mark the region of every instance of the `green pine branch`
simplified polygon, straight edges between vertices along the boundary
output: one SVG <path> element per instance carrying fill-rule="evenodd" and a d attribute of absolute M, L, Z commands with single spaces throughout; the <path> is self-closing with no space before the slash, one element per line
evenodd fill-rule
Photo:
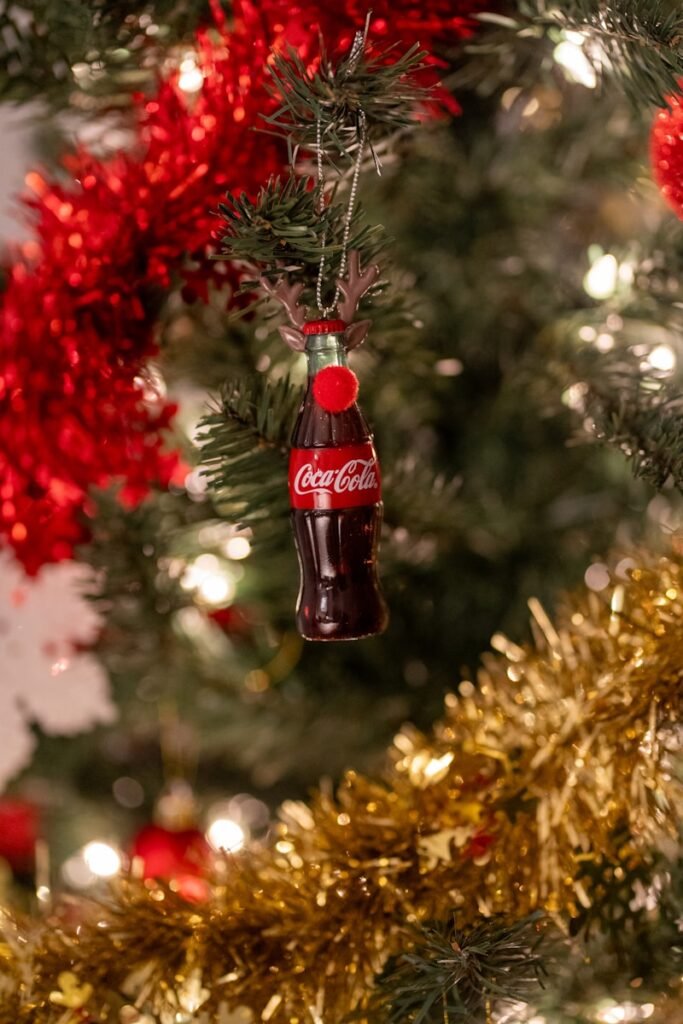
<path fill-rule="evenodd" d="M 382 227 L 366 225 L 361 206 L 354 206 L 349 239 L 344 241 L 347 199 L 336 201 L 344 183 L 344 172 L 334 164 L 338 158 L 355 158 L 361 138 L 361 121 L 364 117 L 367 140 L 376 158 L 376 149 L 387 145 L 392 134 L 416 123 L 414 114 L 426 94 L 414 81 L 414 73 L 422 67 L 422 55 L 416 45 L 390 63 L 385 63 L 395 48 L 373 56 L 357 41 L 348 56 L 334 69 L 324 54 L 318 71 L 311 73 L 295 52 L 276 56 L 271 72 L 282 105 L 266 120 L 271 131 L 288 136 L 292 168 L 287 178 L 271 178 L 253 201 L 244 194 L 228 197 L 219 209 L 225 224 L 222 257 L 254 264 L 271 278 L 284 272 L 312 287 L 321 257 L 325 254 L 327 276 L 332 279 L 339 273 L 345 247 L 359 250 L 364 265 L 375 259 L 384 245 Z M 332 174 L 333 188 L 322 196 L 322 189 L 310 175 L 297 176 L 294 168 L 298 147 L 316 151 L 320 130 L 328 175 Z M 309 291 L 303 299 L 313 300 Z"/>
<path fill-rule="evenodd" d="M 79 550 L 79 558 L 97 571 L 89 595 L 103 617 L 104 627 L 97 641 L 96 652 L 107 672 L 126 721 L 135 721 L 137 728 L 154 727 L 157 717 L 154 705 L 137 699 L 142 680 L 148 692 L 162 693 L 182 706 L 188 696 L 185 682 L 190 675 L 198 686 L 207 682 L 208 670 L 201 664 L 193 638 L 178 628 L 183 612 L 194 605 L 194 596 L 183 588 L 172 563 L 201 551 L 191 551 L 192 540 L 201 526 L 215 522 L 215 513 L 208 502 L 194 501 L 183 491 L 154 491 L 143 501 L 131 508 L 122 502 L 114 488 L 94 491 L 91 497 L 97 512 L 87 521 L 92 535 Z"/>
<path fill-rule="evenodd" d="M 608 993 L 615 1001 L 641 1005 L 656 1001 L 683 966 L 683 942 L 680 923 L 683 918 L 683 862 L 678 858 L 672 861 L 661 855 L 655 857 L 641 878 L 626 856 L 618 866 L 601 862 L 586 866 L 586 874 L 591 874 L 603 893 L 599 904 L 585 914 L 594 926 L 589 931 L 583 919 L 576 923 L 577 940 L 562 943 L 553 959 L 552 984 L 546 988 L 534 1006 L 534 1013 L 558 1024 L 593 1024 L 596 1006 Z M 604 918 L 605 900 L 611 907 L 611 916 Z"/>
<path fill-rule="evenodd" d="M 216 507 L 223 517 L 253 530 L 255 542 L 263 547 L 279 547 L 289 540 L 287 481 L 287 456 L 290 439 L 301 396 L 300 390 L 285 377 L 274 384 L 261 375 L 227 383 L 221 395 L 219 407 L 202 419 L 198 440 L 201 460 Z"/>
<path fill-rule="evenodd" d="M 683 8 L 674 0 L 568 0 L 560 5 L 550 0 L 518 0 L 520 12 L 545 28 L 558 28 L 584 32 L 595 39 L 605 60 L 595 59 L 596 71 L 614 76 L 635 102 L 645 101 L 660 105 L 667 94 L 678 90 L 678 81 L 683 73 Z"/>
<path fill-rule="evenodd" d="M 466 933 L 458 929 L 454 921 L 422 925 L 416 933 L 414 948 L 393 959 L 379 982 L 379 1002 L 386 1010 L 385 1019 L 392 1024 L 484 1024 L 492 1004 L 526 1002 L 538 992 L 548 968 L 544 957 L 539 952 L 540 941 L 539 922 L 543 915 L 537 913 L 511 926 L 498 919 L 488 919 Z"/>
<path fill-rule="evenodd" d="M 298 177 L 291 173 L 286 179 L 272 178 L 260 190 L 254 201 L 243 193 L 237 196 L 229 195 L 219 207 L 226 229 L 222 239 L 222 256 L 227 259 L 244 261 L 255 265 L 267 277 L 278 277 L 285 269 L 293 281 L 299 279 L 311 286 L 315 280 L 321 255 L 325 255 L 327 277 L 332 278 L 339 273 L 343 249 L 345 203 L 336 201 L 334 192 L 321 209 L 320 192 L 310 177 Z M 359 251 L 364 265 L 376 259 L 386 243 L 382 227 L 365 224 L 362 206 L 356 205 L 352 219 L 348 247 Z M 247 281 L 244 288 L 252 289 L 254 282 Z M 326 240 L 324 248 L 321 243 L 324 236 Z"/>
<path fill-rule="evenodd" d="M 346 58 L 335 67 L 324 52 L 318 70 L 312 73 L 293 49 L 288 55 L 277 55 L 270 70 L 273 81 L 272 91 L 281 100 L 280 107 L 264 119 L 272 132 L 286 136 L 295 152 L 298 147 L 313 151 L 317 149 L 318 123 L 321 127 L 323 147 L 330 158 L 354 158 L 360 136 L 361 118 L 364 115 L 368 141 L 372 145 L 378 140 L 416 124 L 415 112 L 429 94 L 415 82 L 415 75 L 423 66 L 424 54 L 417 45 L 388 62 L 396 53 L 395 46 L 375 55 L 355 45 Z"/>
<path fill-rule="evenodd" d="M 198 25 L 211 21 L 210 3 L 206 0 L 190 3 L 180 0 L 68 0 L 0 0 L 0 99 L 23 101 L 39 96 L 58 107 L 73 93 L 86 93 L 89 99 L 101 94 L 111 100 L 112 93 L 128 94 L 151 82 L 169 48 L 192 36 Z"/>
<path fill-rule="evenodd" d="M 405 455 L 393 466 L 384 479 L 385 520 L 389 526 L 413 533 L 415 542 L 426 534 L 442 535 L 449 537 L 457 526 L 462 526 L 462 512 L 458 507 L 456 498 L 463 481 L 459 476 L 449 476 L 434 472 L 433 468 L 413 455 Z"/>
<path fill-rule="evenodd" d="M 653 381 L 650 377 L 630 373 L 624 367 L 607 365 L 602 380 L 589 382 L 586 408 L 595 423 L 596 434 L 599 440 L 619 449 L 628 459 L 635 475 L 661 490 L 670 479 L 678 491 L 683 492 L 683 398 L 679 387 Z"/>
<path fill-rule="evenodd" d="M 601 355 L 593 346 L 576 340 L 574 320 L 557 327 L 563 336 L 556 340 L 556 348 L 546 366 L 547 373 L 553 380 L 554 394 L 563 391 L 589 428 L 584 434 L 593 440 L 616 449 L 627 458 L 635 476 L 661 490 L 669 481 L 683 494 L 683 397 L 681 393 L 680 376 L 670 379 L 649 365 L 642 345 L 630 346 L 623 341 L 612 351 Z"/>

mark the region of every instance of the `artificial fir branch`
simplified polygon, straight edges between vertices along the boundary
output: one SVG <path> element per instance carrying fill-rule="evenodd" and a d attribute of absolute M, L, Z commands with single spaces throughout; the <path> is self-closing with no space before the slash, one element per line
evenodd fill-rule
<path fill-rule="evenodd" d="M 352 48 L 350 54 L 334 67 L 324 52 L 319 68 L 312 73 L 294 50 L 287 56 L 277 55 L 271 70 L 274 92 L 282 102 L 277 110 L 265 119 L 271 129 L 286 136 L 294 146 L 312 150 L 317 147 L 317 125 L 321 125 L 323 144 L 330 157 L 353 158 L 358 144 L 361 111 L 364 116 L 369 143 L 413 125 L 417 108 L 429 94 L 415 82 L 415 75 L 423 66 L 424 53 L 417 44 L 399 56 L 396 47 L 374 54 Z"/>
<path fill-rule="evenodd" d="M 643 358 L 642 350 L 638 346 L 636 352 L 624 344 L 609 354 L 600 354 L 592 346 L 578 345 L 572 336 L 559 344 L 555 359 L 550 364 L 550 371 L 562 387 L 576 387 L 576 404 L 590 426 L 590 436 L 604 444 L 617 448 L 629 460 L 635 476 L 661 489 L 669 480 L 683 494 L 683 400 L 679 381 L 664 380 Z"/>
<path fill-rule="evenodd" d="M 679 389 L 667 385 L 653 388 L 645 378 L 641 379 L 614 373 L 608 386 L 589 385 L 587 408 L 595 423 L 598 438 L 608 444 L 615 446 L 627 456 L 632 466 L 634 474 L 661 489 L 670 478 L 677 490 L 683 493 L 683 397 Z"/>
<path fill-rule="evenodd" d="M 273 384 L 260 375 L 228 383 L 222 392 L 219 408 L 202 419 L 198 440 L 205 472 L 222 517 L 255 529 L 255 540 L 263 545 L 280 545 L 288 535 L 288 511 L 286 477 L 286 453 L 301 395 L 300 389 L 284 378 Z"/>
<path fill-rule="evenodd" d="M 608 992 L 614 999 L 631 1007 L 648 1003 L 656 992 L 667 989 L 672 975 L 679 975 L 683 961 L 683 861 L 661 858 L 649 867 L 645 878 L 628 858 L 617 869 L 600 860 L 596 867 L 603 876 L 602 882 L 595 880 L 599 888 L 623 887 L 623 913 L 618 915 L 619 903 L 610 909 L 613 893 L 607 891 L 595 915 L 588 913 L 595 927 L 579 941 L 570 941 L 561 946 L 553 942 L 552 982 L 535 1002 L 534 1013 L 557 1024 L 595 1024 L 595 1004 Z M 663 1007 L 657 1019 L 669 1022 L 671 1018 Z"/>
<path fill-rule="evenodd" d="M 680 4 L 666 0 L 572 0 L 558 5 L 550 0 L 518 0 L 520 12 L 547 27 L 555 26 L 585 33 L 596 40 L 605 59 L 595 61 L 596 71 L 602 70 L 604 64 L 636 102 L 649 101 L 658 105 L 666 95 L 676 89 L 678 80 L 683 73 L 683 11 Z"/>
<path fill-rule="evenodd" d="M 202 732 L 206 767 L 215 759 L 213 771 L 221 772 L 226 749 L 232 749 L 237 764 L 239 743 L 229 732 L 235 717 L 239 719 L 242 731 L 249 728 L 241 710 L 236 684 L 253 667 L 254 657 L 261 659 L 261 637 L 252 632 L 248 646 L 232 648 L 230 673 L 226 676 L 223 656 L 206 648 L 206 635 L 186 628 L 185 614 L 198 612 L 196 598 L 182 583 L 182 572 L 199 555 L 209 552 L 219 557 L 229 526 L 219 521 L 210 502 L 190 498 L 184 491 L 157 492 L 149 499 L 129 508 L 113 489 L 92 494 L 96 514 L 92 520 L 92 538 L 79 549 L 78 557 L 96 569 L 89 595 L 106 619 L 106 625 L 96 643 L 96 652 L 108 674 L 113 692 L 121 707 L 121 723 L 134 728 L 141 773 L 147 775 L 151 789 L 157 788 L 158 710 L 155 701 L 146 698 L 158 692 Z M 102 739 L 93 733 L 71 748 L 74 757 L 90 760 Z M 207 713 L 198 694 L 212 692 L 221 694 L 222 709 Z M 46 739 L 39 754 L 48 766 L 56 751 Z M 214 535 L 214 541 L 198 540 L 199 529 Z M 194 681 L 190 691 L 187 686 L 188 677 Z M 98 785 L 92 778 L 86 788 Z"/>
<path fill-rule="evenodd" d="M 197 26 L 212 19 L 210 0 L 187 3 L 177 0 L 68 0 L 0 0 L 0 98 L 23 101 L 37 95 L 58 107 L 73 91 L 80 90 L 91 95 L 104 89 L 104 95 L 115 91 L 120 95 L 151 81 L 168 48 L 190 37 Z M 215 7 L 228 7 L 224 0 L 215 0 Z M 156 26 L 156 33 L 146 33 L 148 26 Z M 79 66 L 86 74 L 78 75 Z"/>
<path fill-rule="evenodd" d="M 385 519 L 389 526 L 401 527 L 405 530 L 414 531 L 416 537 L 428 534 L 432 531 L 450 536 L 453 529 L 462 526 L 462 516 L 456 498 L 462 484 L 461 477 L 434 473 L 433 469 L 418 460 L 415 455 L 409 454 L 400 459 L 387 474 L 384 480 L 385 510 Z"/>
<path fill-rule="evenodd" d="M 428 93 L 415 84 L 414 73 L 421 68 L 422 53 L 416 45 L 387 64 L 394 48 L 372 57 L 356 44 L 349 55 L 334 69 L 324 54 L 317 72 L 311 73 L 298 54 L 276 55 L 271 72 L 281 106 L 265 119 L 271 130 L 287 136 L 292 154 L 292 168 L 287 179 L 271 178 L 252 202 L 246 195 L 228 196 L 220 208 L 226 227 L 223 243 L 223 256 L 256 264 L 263 273 L 273 276 L 285 272 L 312 282 L 322 255 L 326 256 L 327 272 L 333 276 L 339 271 L 345 247 L 359 251 L 363 264 L 376 259 L 382 247 L 382 228 L 365 225 L 362 208 L 357 205 L 353 211 L 350 236 L 344 244 L 345 203 L 335 201 L 336 192 L 343 179 L 343 172 L 337 169 L 333 189 L 322 197 L 321 188 L 310 176 L 297 177 L 294 168 L 298 148 L 316 149 L 319 129 L 326 157 L 351 159 L 357 155 L 361 117 L 370 146 L 386 144 L 389 135 L 414 123 L 415 110 Z"/>
<path fill-rule="evenodd" d="M 290 175 L 283 181 L 280 177 L 272 178 L 260 189 L 255 200 L 251 200 L 244 192 L 238 195 L 227 194 L 225 203 L 219 205 L 219 209 L 225 220 L 226 232 L 223 238 L 224 255 L 232 259 L 245 259 L 256 263 L 275 266 L 279 260 L 285 265 L 313 262 L 320 259 L 321 251 L 319 234 L 322 227 L 329 228 L 332 220 L 339 218 L 340 212 L 336 205 L 330 205 L 318 215 L 320 196 L 309 178 Z"/>
<path fill-rule="evenodd" d="M 313 279 L 324 251 L 330 275 L 338 272 L 343 248 L 344 204 L 335 201 L 334 196 L 321 208 L 320 193 L 309 176 L 298 177 L 292 173 L 286 178 L 271 178 L 253 201 L 243 193 L 238 196 L 228 195 L 219 208 L 224 220 L 226 230 L 223 236 L 223 255 L 227 258 L 256 264 L 262 273 L 269 276 L 279 276 L 285 269 L 292 279 L 299 277 Z M 349 247 L 358 250 L 363 264 L 373 261 L 382 249 L 384 240 L 382 227 L 365 225 L 362 207 L 356 206 L 352 220 Z M 320 243 L 323 233 L 327 239 L 324 250 Z"/>
<path fill-rule="evenodd" d="M 474 928 L 464 931 L 457 928 L 454 915 L 450 921 L 424 925 L 416 932 L 414 948 L 393 959 L 379 981 L 379 1002 L 388 1005 L 386 1020 L 391 1024 L 464 1024 L 486 1024 L 492 1003 L 525 1002 L 538 991 L 539 984 L 547 971 L 545 959 L 539 952 L 541 913 L 536 913 L 512 925 L 495 918 L 484 920 Z"/>

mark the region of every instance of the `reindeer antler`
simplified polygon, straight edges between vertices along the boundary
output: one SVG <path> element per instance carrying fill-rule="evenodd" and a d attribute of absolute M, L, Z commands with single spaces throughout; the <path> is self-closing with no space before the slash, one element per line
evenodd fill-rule
<path fill-rule="evenodd" d="M 363 343 L 371 324 L 370 320 L 353 322 L 359 301 L 379 276 L 380 270 L 377 265 L 371 265 L 361 272 L 360 265 L 360 256 L 358 250 L 350 250 L 348 254 L 348 269 L 345 277 L 337 279 L 338 288 L 344 299 L 336 304 L 339 314 L 347 324 L 345 332 L 345 344 L 348 349 L 352 349 Z M 304 283 L 290 283 L 285 274 L 274 284 L 263 275 L 260 280 L 261 287 L 272 298 L 280 303 L 285 310 L 292 326 L 283 325 L 278 328 L 282 338 L 292 349 L 299 352 L 305 350 L 306 338 L 302 329 L 306 320 L 306 309 L 298 303 L 304 288 Z"/>
<path fill-rule="evenodd" d="M 375 264 L 370 265 L 361 274 L 360 265 L 360 256 L 358 250 L 350 250 L 348 254 L 348 267 L 346 278 L 338 278 L 336 282 L 344 298 L 336 304 L 340 315 L 348 324 L 352 322 L 360 300 L 379 276 L 380 272 L 379 266 Z"/>
<path fill-rule="evenodd" d="M 292 326 L 282 325 L 278 328 L 280 335 L 287 345 L 295 351 L 300 352 L 305 349 L 305 337 L 301 329 L 306 321 L 306 310 L 298 302 L 304 287 L 304 283 L 289 283 L 288 279 L 283 275 L 274 286 L 264 275 L 260 279 L 261 288 L 272 298 L 279 302 L 284 308 Z"/>
<path fill-rule="evenodd" d="M 289 283 L 286 277 L 281 277 L 274 286 L 266 277 L 262 276 L 260 280 L 261 287 L 269 296 L 277 301 L 283 306 L 292 325 L 299 328 L 303 326 L 306 318 L 306 309 L 297 303 L 304 287 L 304 283 Z"/>

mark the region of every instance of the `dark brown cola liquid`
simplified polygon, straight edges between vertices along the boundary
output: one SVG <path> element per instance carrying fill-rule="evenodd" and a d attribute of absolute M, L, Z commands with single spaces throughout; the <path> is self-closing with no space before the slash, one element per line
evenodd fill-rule
<path fill-rule="evenodd" d="M 325 510 L 293 509 L 291 514 L 300 566 L 301 582 L 297 608 L 297 626 L 302 636 L 309 640 L 324 641 L 357 639 L 381 633 L 388 624 L 388 611 L 377 576 L 377 561 L 383 506 L 381 501 L 371 505 Z M 357 404 L 343 413 L 329 414 L 314 401 L 311 378 L 293 433 L 292 444 L 295 448 L 310 449 L 358 444 L 372 440 L 367 424 Z"/>

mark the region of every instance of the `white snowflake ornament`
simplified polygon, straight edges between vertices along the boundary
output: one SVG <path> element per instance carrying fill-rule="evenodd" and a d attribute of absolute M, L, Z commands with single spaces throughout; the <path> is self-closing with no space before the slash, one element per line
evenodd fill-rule
<path fill-rule="evenodd" d="M 78 649 L 94 640 L 101 625 L 95 609 L 80 595 L 92 571 L 83 565 L 69 561 L 43 567 L 36 578 L 28 578 L 10 552 L 0 552 L 0 768 L 0 793 L 11 778 L 30 761 L 35 742 L 28 723 L 35 722 L 49 735 L 71 735 L 114 720 L 116 712 L 110 698 L 107 680 L 101 665 L 92 655 Z"/>

